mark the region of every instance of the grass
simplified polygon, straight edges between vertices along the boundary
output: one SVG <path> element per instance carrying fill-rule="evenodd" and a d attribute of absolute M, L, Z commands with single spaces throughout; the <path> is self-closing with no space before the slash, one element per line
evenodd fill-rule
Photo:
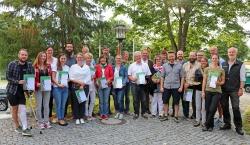
<path fill-rule="evenodd" d="M 243 123 L 243 127 L 246 133 L 246 134 L 250 135 L 250 107 L 249 105 L 244 114 Z"/>

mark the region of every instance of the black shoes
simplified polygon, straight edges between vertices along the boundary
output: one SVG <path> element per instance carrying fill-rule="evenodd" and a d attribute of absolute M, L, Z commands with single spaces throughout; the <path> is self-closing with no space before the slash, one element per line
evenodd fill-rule
<path fill-rule="evenodd" d="M 138 119 L 139 117 L 138 113 L 137 115 L 136 113 L 133 117 L 134 120 Z"/>
<path fill-rule="evenodd" d="M 213 128 L 212 127 L 206 128 L 208 127 L 204 126 L 202 127 L 202 131 L 207 131 L 212 132 L 213 130 Z"/>
<path fill-rule="evenodd" d="M 164 121 L 168 120 L 168 116 L 163 116 L 159 117 L 160 122 L 161 121 Z"/>
<path fill-rule="evenodd" d="M 240 135 L 244 135 L 244 133 L 242 129 L 243 128 L 236 128 L 236 132 Z"/>
<path fill-rule="evenodd" d="M 231 125 L 228 125 L 227 124 L 223 125 L 221 128 L 220 126 L 220 130 L 230 130 L 231 129 Z"/>
<path fill-rule="evenodd" d="M 145 118 L 143 119 L 148 119 L 148 116 L 146 114 L 142 114 L 141 117 Z"/>

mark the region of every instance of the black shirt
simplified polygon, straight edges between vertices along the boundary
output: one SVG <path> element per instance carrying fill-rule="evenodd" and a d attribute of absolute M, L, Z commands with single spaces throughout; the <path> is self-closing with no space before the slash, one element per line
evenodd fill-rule
<path fill-rule="evenodd" d="M 18 64 L 19 70 L 19 80 L 23 80 L 24 73 L 25 75 L 27 71 L 27 64 L 26 63 L 24 64 Z M 24 86 L 21 84 L 19 84 L 18 87 L 20 89 Z"/>

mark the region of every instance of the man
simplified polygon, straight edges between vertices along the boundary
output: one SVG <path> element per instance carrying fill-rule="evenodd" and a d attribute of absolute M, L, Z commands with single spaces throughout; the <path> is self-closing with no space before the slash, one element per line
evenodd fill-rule
<path fill-rule="evenodd" d="M 167 63 L 167 59 L 168 55 L 166 50 L 164 49 L 166 48 L 164 48 L 161 53 L 162 65 L 166 63 Z"/>
<path fill-rule="evenodd" d="M 184 55 L 182 50 L 178 50 L 180 51 L 177 51 L 177 60 L 175 60 L 183 65 L 185 63 L 184 59 Z"/>
<path fill-rule="evenodd" d="M 197 60 L 200 64 L 202 58 L 204 57 L 204 51 L 200 50 L 198 51 L 197 52 Z"/>
<path fill-rule="evenodd" d="M 26 49 L 20 49 L 18 55 L 19 60 L 16 60 L 9 63 L 8 66 L 6 73 L 6 77 L 8 82 L 7 88 L 7 96 L 10 104 L 12 108 L 11 110 L 12 112 L 12 119 L 14 123 L 16 129 L 14 130 L 18 133 L 22 133 L 23 136 L 32 136 L 30 129 L 29 129 L 27 124 L 26 107 L 26 100 L 23 88 L 24 83 L 25 85 L 24 74 L 34 74 L 34 70 L 31 63 L 27 61 L 28 57 L 28 53 Z M 20 123 L 19 125 L 18 116 L 20 117 Z"/>
<path fill-rule="evenodd" d="M 131 64 L 130 65 L 128 69 L 128 75 L 129 79 L 131 82 L 131 89 L 133 97 L 134 109 L 135 114 L 133 118 L 134 119 L 138 119 L 139 115 L 140 105 L 141 107 L 141 116 L 146 119 L 149 118 L 145 115 L 146 111 L 146 95 L 144 91 L 145 89 L 146 82 L 146 78 L 149 78 L 151 74 L 151 72 L 147 64 L 142 62 L 141 59 L 141 53 L 140 51 L 136 51 L 135 53 L 134 51 L 135 62 Z"/>
<path fill-rule="evenodd" d="M 129 114 L 129 110 L 130 100 L 129 96 L 130 88 L 130 83 L 128 77 L 127 80 L 125 87 L 125 92 L 124 90 L 125 94 L 124 92 L 125 97 L 125 101 L 124 105 L 125 104 L 124 108 L 124 112 L 125 114 Z M 129 64 L 130 66 L 129 57 L 129 52 L 127 51 L 123 51 L 122 60 L 123 58 L 123 65 L 125 65 L 128 70 Z"/>
<path fill-rule="evenodd" d="M 162 121 L 167 120 L 168 120 L 168 116 L 169 102 L 170 97 L 172 96 L 173 99 L 174 109 L 175 110 L 174 117 L 175 122 L 179 122 L 178 116 L 179 108 L 180 93 L 182 92 L 183 84 L 183 80 L 185 79 L 179 79 L 183 77 L 182 69 L 182 65 L 179 63 L 175 62 L 175 53 L 171 51 L 169 52 L 168 53 L 168 63 L 165 63 L 163 66 L 163 71 L 161 81 L 161 92 L 163 92 L 163 97 L 162 97 L 164 105 L 164 112 L 165 116 L 159 119 Z"/>
<path fill-rule="evenodd" d="M 108 63 L 112 65 L 113 67 L 115 65 L 115 61 L 114 57 L 110 55 L 109 51 L 110 51 L 108 47 L 107 48 L 106 46 L 102 48 L 102 55 L 106 56 L 108 59 Z M 98 62 L 98 61 L 97 60 L 97 62 Z"/>
<path fill-rule="evenodd" d="M 154 68 L 153 67 L 153 63 L 150 59 L 149 61 L 149 56 L 147 48 L 143 49 L 141 52 L 142 56 L 142 60 L 141 60 L 142 62 L 147 64 L 151 72 L 152 72 Z M 150 109 L 149 111 L 150 105 L 150 95 L 149 97 L 150 91 L 150 84 L 148 84 L 152 81 L 148 80 L 147 79 L 147 84 L 145 86 L 145 91 L 144 89 L 146 96 L 146 112 L 149 114 L 151 114 Z M 150 76 L 149 80 L 151 78 Z"/>
<path fill-rule="evenodd" d="M 82 49 L 82 53 L 84 57 L 86 53 L 89 53 L 89 48 L 87 46 L 83 46 Z M 96 64 L 94 59 L 92 59 L 91 64 L 94 66 Z M 84 64 L 85 62 L 85 57 L 84 59 Z"/>
<path fill-rule="evenodd" d="M 71 42 L 67 42 L 65 45 L 65 53 L 67 58 L 66 65 L 68 65 L 70 67 L 74 64 L 76 64 L 76 58 L 74 54 L 74 48 L 72 43 Z M 73 104 L 72 99 L 73 93 L 75 93 L 72 88 L 72 86 L 71 82 L 69 82 L 69 86 L 68 99 L 65 106 L 65 117 L 67 114 L 67 110 L 69 102 L 71 103 L 71 109 L 73 110 Z M 73 113 L 73 111 L 71 112 Z"/>
<path fill-rule="evenodd" d="M 223 113 L 220 101 L 217 108 L 219 115 L 219 117 L 216 122 L 220 123 L 220 125 L 223 121 L 222 117 L 223 119 Z M 218 53 L 218 49 L 217 46 L 213 46 L 209 48 L 210 55 L 211 57 L 209 58 L 212 58 L 213 55 L 218 55 L 219 57 Z M 219 65 L 222 66 L 222 63 L 226 61 L 222 58 L 220 56 L 219 59 Z M 211 60 L 211 59 L 207 60 L 209 61 L 210 64 Z"/>
<path fill-rule="evenodd" d="M 238 50 L 237 48 L 232 47 L 228 49 L 228 61 L 222 63 L 222 67 L 225 71 L 225 83 L 222 87 L 222 96 L 221 101 L 223 112 L 224 117 L 224 121 L 225 125 L 220 128 L 222 130 L 226 130 L 231 129 L 231 121 L 229 109 L 229 99 L 230 97 L 234 118 L 234 123 L 236 128 L 236 132 L 240 135 L 244 135 L 244 133 L 242 129 L 242 121 L 241 114 L 239 106 L 239 99 L 243 94 L 244 83 L 246 79 L 245 76 L 245 66 L 242 61 L 237 60 L 237 56 Z"/>
<path fill-rule="evenodd" d="M 188 89 L 192 91 L 192 105 L 193 113 L 191 117 L 191 119 L 195 119 L 196 115 L 195 95 L 196 89 L 195 91 L 196 86 L 200 84 L 200 82 L 196 82 L 195 79 L 195 72 L 197 69 L 201 69 L 200 62 L 199 64 L 196 60 L 197 56 L 196 57 L 196 52 L 192 51 L 189 54 L 189 61 L 187 62 L 183 65 L 183 69 L 184 77 L 183 76 L 184 82 L 184 92 L 188 90 Z M 187 103 L 185 107 L 185 108 L 187 112 L 185 112 L 184 117 L 188 118 L 189 116 L 189 103 Z M 184 100 L 184 95 L 183 98 Z"/>

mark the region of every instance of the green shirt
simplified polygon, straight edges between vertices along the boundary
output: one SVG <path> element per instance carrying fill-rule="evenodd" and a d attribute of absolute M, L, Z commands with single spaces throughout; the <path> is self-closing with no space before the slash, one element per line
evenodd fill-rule
<path fill-rule="evenodd" d="M 225 73 L 223 69 L 221 68 L 215 68 L 207 67 L 206 69 L 205 67 L 204 73 L 205 77 L 206 75 L 207 77 L 206 89 L 204 90 L 211 92 L 217 92 L 222 93 L 221 88 L 221 86 L 215 85 L 213 88 L 213 84 L 215 83 L 211 82 L 212 81 L 215 79 L 215 80 L 219 80 L 224 77 L 225 77 Z"/>

